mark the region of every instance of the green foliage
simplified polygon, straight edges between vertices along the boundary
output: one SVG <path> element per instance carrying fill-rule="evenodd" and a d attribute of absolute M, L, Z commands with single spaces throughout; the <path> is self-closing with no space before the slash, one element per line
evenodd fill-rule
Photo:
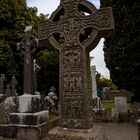
<path fill-rule="evenodd" d="M 100 88 L 109 87 L 114 90 L 118 88 L 117 87 L 115 84 L 113 84 L 112 80 L 105 77 L 102 77 L 102 76 L 98 79 L 97 80 L 97 87 Z"/>
<path fill-rule="evenodd" d="M 103 104 L 103 108 L 105 108 L 105 110 L 110 110 L 115 107 L 115 104 L 112 102 L 104 102 Z"/>
<path fill-rule="evenodd" d="M 24 30 L 27 25 L 33 25 L 34 29 L 37 30 L 37 26 L 38 22 L 42 20 L 47 19 L 47 15 L 45 15 L 37 16 L 37 8 L 35 7 L 27 7 L 26 2 L 26 0 L 0 0 L 0 73 L 5 73 L 7 78 L 9 79 L 11 78 L 13 74 L 15 74 L 17 81 L 18 79 L 19 87 L 21 87 L 23 86 L 22 82 L 23 80 L 23 57 L 16 48 L 17 48 L 16 44 L 22 40 L 24 36 Z M 37 36 L 36 31 L 32 32 Z"/>
<path fill-rule="evenodd" d="M 45 49 L 45 50 L 40 51 L 37 55 L 37 64 L 41 67 L 40 71 L 39 71 L 37 76 L 38 82 L 38 89 L 41 93 L 42 91 L 47 95 L 49 91 L 49 89 L 52 85 L 53 86 L 57 89 L 57 93 L 58 93 L 59 85 L 59 64 L 58 51 L 54 49 L 50 50 Z"/>
<path fill-rule="evenodd" d="M 112 39 L 106 39 L 104 46 L 105 57 L 105 61 L 107 66 L 110 71 L 112 81 L 119 87 L 122 88 L 129 90 L 133 90 L 135 93 L 139 92 L 140 88 L 139 84 L 140 82 L 140 54 L 140 50 L 139 46 L 140 42 L 139 27 L 140 15 L 139 17 L 140 3 L 136 0 L 132 0 L 134 1 L 128 0 L 101 0 L 101 7 L 111 6 L 113 9 L 115 24 L 115 33 Z"/>

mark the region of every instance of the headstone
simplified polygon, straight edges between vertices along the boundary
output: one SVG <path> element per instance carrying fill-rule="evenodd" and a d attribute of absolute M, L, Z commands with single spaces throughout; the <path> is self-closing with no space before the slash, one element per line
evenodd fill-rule
<path fill-rule="evenodd" d="M 61 0 L 60 5 L 57 9 L 51 16 L 49 20 L 40 23 L 39 28 L 39 40 L 42 41 L 48 39 L 55 48 L 59 50 L 60 58 L 60 118 L 60 122 L 59 126 L 62 128 L 50 132 L 49 135 L 51 140 L 65 139 L 65 140 L 72 139 L 70 140 L 77 139 L 94 139 L 96 138 L 88 134 L 78 136 L 78 134 L 74 136 L 71 135 L 69 129 L 63 133 L 63 128 L 80 129 L 88 129 L 92 128 L 93 124 L 92 107 L 92 87 L 91 82 L 90 63 L 89 52 L 95 48 L 101 37 L 107 37 L 112 33 L 114 26 L 112 12 L 111 8 L 105 8 L 98 10 L 89 2 L 85 0 Z M 65 133 L 68 136 L 64 136 Z M 81 134 L 79 130 L 79 134 Z"/>
<path fill-rule="evenodd" d="M 11 95 L 11 88 L 9 82 L 6 86 L 5 92 L 5 96 L 10 97 Z"/>
<path fill-rule="evenodd" d="M 115 102 L 114 100 L 115 104 L 115 107 L 118 111 L 118 113 L 127 113 L 127 97 L 116 97 L 114 98 Z"/>
<path fill-rule="evenodd" d="M 17 95 L 16 90 L 17 81 L 15 77 L 16 76 L 12 76 L 12 79 L 10 83 L 11 84 L 11 88 L 12 92 L 11 96 L 16 96 Z"/>
<path fill-rule="evenodd" d="M 0 77 L 0 95 L 3 95 L 4 93 L 4 81 L 6 81 L 6 79 L 5 74 L 1 74 Z"/>

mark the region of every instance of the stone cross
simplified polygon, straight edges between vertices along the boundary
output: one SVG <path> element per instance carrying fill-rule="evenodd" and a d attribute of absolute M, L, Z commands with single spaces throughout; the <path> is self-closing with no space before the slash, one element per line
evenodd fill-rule
<path fill-rule="evenodd" d="M 39 23 L 39 42 L 49 39 L 49 41 L 53 46 L 59 50 L 60 58 L 60 88 L 59 86 L 60 92 L 60 126 L 68 128 L 78 128 L 87 129 L 92 127 L 93 123 L 92 124 L 93 119 L 92 112 L 92 91 L 91 80 L 90 65 L 89 52 L 95 48 L 101 37 L 106 37 L 110 36 L 114 28 L 114 24 L 113 20 L 112 9 L 110 8 L 105 8 L 97 10 L 94 5 L 89 2 L 85 0 L 61 0 L 60 5 L 56 10 L 51 16 L 49 20 Z"/>
<path fill-rule="evenodd" d="M 4 94 L 4 81 L 6 81 L 6 79 L 5 74 L 1 74 L 0 77 L 0 94 Z"/>
<path fill-rule="evenodd" d="M 34 64 L 33 59 L 34 61 L 34 54 L 38 45 L 38 39 L 31 34 L 31 30 L 32 28 L 31 26 L 27 26 L 25 29 L 25 36 L 22 41 L 17 44 L 18 49 L 21 50 L 21 51 L 24 55 L 24 84 L 23 86 L 24 94 L 35 94 L 35 90 L 34 75 Z"/>
<path fill-rule="evenodd" d="M 16 89 L 17 81 L 15 77 L 16 76 L 12 76 L 12 79 L 10 83 L 11 85 L 11 94 L 12 96 L 16 96 Z"/>

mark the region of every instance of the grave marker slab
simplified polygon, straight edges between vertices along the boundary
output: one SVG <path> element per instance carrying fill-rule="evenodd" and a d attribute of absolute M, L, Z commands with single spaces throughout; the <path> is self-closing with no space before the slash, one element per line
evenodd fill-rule
<path fill-rule="evenodd" d="M 0 95 L 3 95 L 4 93 L 4 81 L 6 81 L 6 79 L 5 74 L 1 74 L 0 77 Z"/>
<path fill-rule="evenodd" d="M 115 102 L 115 107 L 118 111 L 119 113 L 123 113 L 123 112 L 127 113 L 127 97 L 116 97 L 114 98 Z"/>

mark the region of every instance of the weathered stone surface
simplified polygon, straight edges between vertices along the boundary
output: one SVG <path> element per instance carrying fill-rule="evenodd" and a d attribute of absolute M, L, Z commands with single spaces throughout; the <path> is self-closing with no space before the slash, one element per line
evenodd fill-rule
<path fill-rule="evenodd" d="M 59 127 L 57 127 L 49 131 L 48 136 L 49 137 L 48 140 L 107 140 L 107 138 L 106 138 L 102 129 L 100 126 L 95 126 L 92 128 L 87 130 L 81 129 L 70 129 Z"/>
<path fill-rule="evenodd" d="M 13 127 L 8 124 L 6 125 L 0 125 L 0 137 L 3 138 L 2 140 L 13 138 L 15 138 L 17 134 L 17 127 Z M 1 140 L 1 139 L 0 138 L 0 140 Z"/>
<path fill-rule="evenodd" d="M 34 126 L 18 126 L 18 131 L 16 140 L 45 140 L 45 139 L 47 136 L 47 123 L 45 123 L 40 125 Z"/>
<path fill-rule="evenodd" d="M 0 104 L 0 124 L 8 124 L 10 121 L 10 114 L 12 111 L 13 113 L 15 109 L 15 105 L 16 106 L 14 101 L 13 98 L 9 97 L 7 98 L 2 102 Z"/>
<path fill-rule="evenodd" d="M 11 113 L 10 116 L 10 121 L 12 124 L 25 125 L 38 125 L 43 124 L 43 123 L 48 121 L 49 112 L 47 111 L 39 111 L 41 112 L 33 113 Z"/>
<path fill-rule="evenodd" d="M 59 50 L 60 58 L 60 91 L 60 126 L 71 128 L 78 128 L 76 129 L 82 128 L 84 129 L 91 128 L 93 124 L 92 115 L 92 87 L 91 82 L 90 63 L 89 52 L 95 48 L 101 37 L 105 37 L 109 36 L 112 32 L 114 28 L 114 24 L 113 19 L 112 12 L 111 8 L 105 8 L 97 10 L 94 5 L 89 2 L 85 0 L 61 0 L 60 6 L 58 8 L 51 16 L 49 20 L 40 23 L 39 28 L 39 42 L 49 39 L 50 43 L 57 49 Z"/>
<path fill-rule="evenodd" d="M 36 50 L 38 46 L 38 41 L 36 37 L 32 35 L 31 29 L 33 28 L 31 26 L 27 26 L 25 29 L 25 36 L 21 42 L 17 43 L 17 46 L 20 51 L 21 49 L 21 51 L 24 55 L 24 77 L 23 86 L 24 94 L 35 94 L 35 85 L 34 64 L 33 59 L 34 61 L 34 55 Z"/>
<path fill-rule="evenodd" d="M 33 95 L 26 94 L 19 96 L 17 100 L 18 104 L 18 107 L 17 112 L 22 113 L 33 113 L 41 111 L 43 107 L 42 106 L 42 102 L 41 95 Z"/>
<path fill-rule="evenodd" d="M 44 124 L 34 126 L 28 125 L 0 125 L 0 140 L 46 140 L 47 134 L 47 123 L 42 123 Z"/>

